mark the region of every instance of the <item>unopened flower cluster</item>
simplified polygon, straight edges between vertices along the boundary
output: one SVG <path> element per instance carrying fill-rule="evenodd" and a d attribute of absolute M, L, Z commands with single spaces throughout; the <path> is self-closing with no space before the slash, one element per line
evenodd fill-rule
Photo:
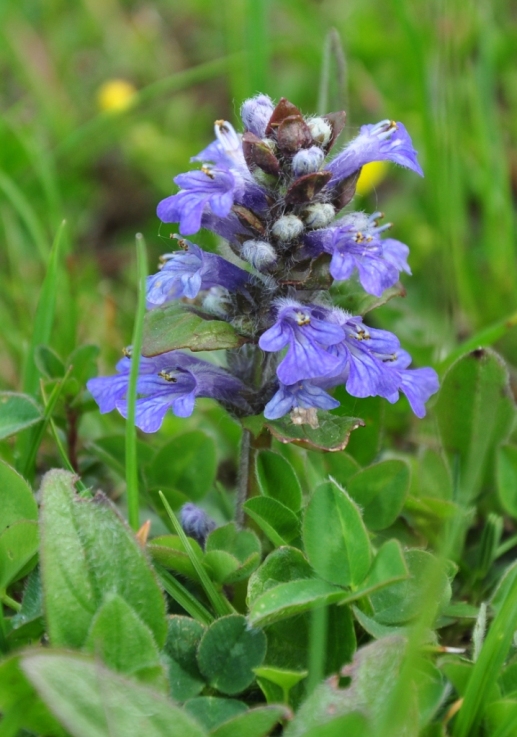
<path fill-rule="evenodd" d="M 148 279 L 147 307 L 155 310 L 175 299 L 206 319 L 227 321 L 245 344 L 226 353 L 225 368 L 180 350 L 149 358 L 141 357 L 135 423 L 146 433 L 158 430 L 168 409 L 181 418 L 191 415 L 197 397 L 214 397 L 237 417 L 263 413 L 269 421 L 290 414 L 293 421 L 314 423 L 317 410 L 331 410 L 340 404 L 328 391 L 341 384 L 354 397 L 382 396 L 393 404 L 403 391 L 418 418 L 425 415 L 425 402 L 438 388 L 437 374 L 430 368 L 409 368 L 412 359 L 392 333 L 366 326 L 361 316 L 349 314 L 332 303 L 331 283 L 358 279 L 364 291 L 377 297 L 396 284 L 402 271 L 409 273 L 407 245 L 384 235 L 389 226 L 380 224 L 381 214 L 343 211 L 353 198 L 361 167 L 370 162 L 387 160 L 422 174 L 409 134 L 402 123 L 387 120 L 362 127 L 358 135 L 331 159 L 328 155 L 345 122 L 345 112 L 307 118 L 285 98 L 275 106 L 268 96 L 260 95 L 244 102 L 241 112 L 245 132 L 240 136 L 227 121 L 215 122 L 216 140 L 194 158 L 199 168 L 174 178 L 179 191 L 159 203 L 157 213 L 162 222 L 178 224 L 177 250 L 162 257 L 162 268 Z M 131 358 L 125 357 L 118 363 L 116 376 L 92 379 L 87 385 L 104 413 L 117 408 L 124 416 Z M 185 238 L 205 228 L 218 235 L 223 256 L 205 251 Z"/>

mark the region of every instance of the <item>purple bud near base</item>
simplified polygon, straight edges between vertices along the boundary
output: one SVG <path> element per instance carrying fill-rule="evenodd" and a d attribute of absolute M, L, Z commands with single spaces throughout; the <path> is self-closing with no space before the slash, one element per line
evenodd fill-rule
<path fill-rule="evenodd" d="M 208 516 L 204 510 L 192 503 L 187 503 L 180 509 L 180 522 L 185 534 L 198 542 L 201 547 L 204 547 L 205 541 L 208 534 L 215 529 L 216 525 L 215 521 Z"/>

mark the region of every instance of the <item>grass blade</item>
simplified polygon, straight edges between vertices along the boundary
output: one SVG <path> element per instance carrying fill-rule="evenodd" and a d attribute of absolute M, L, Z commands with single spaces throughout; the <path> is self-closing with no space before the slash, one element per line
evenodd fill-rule
<path fill-rule="evenodd" d="M 126 483 L 129 525 L 136 531 L 140 527 L 139 514 L 139 488 L 138 477 L 137 440 L 135 421 L 135 411 L 138 375 L 142 344 L 143 326 L 146 303 L 146 291 L 147 261 L 145 241 L 142 234 L 137 234 L 136 239 L 138 286 L 138 302 L 132 342 L 132 354 L 131 367 L 127 397 L 126 450 Z"/>
<path fill-rule="evenodd" d="M 25 225 L 33 240 L 42 262 L 46 264 L 49 252 L 48 240 L 43 227 L 33 208 L 24 194 L 11 178 L 7 176 L 4 172 L 0 171 L 0 188 L 15 210 L 18 214 Z"/>
<path fill-rule="evenodd" d="M 227 599 L 218 592 L 209 577 L 205 569 L 199 561 L 190 544 L 189 540 L 162 492 L 159 490 L 159 495 L 177 534 L 180 538 L 192 564 L 198 575 L 204 590 L 215 611 L 218 616 L 223 616 L 234 613 L 235 611 Z"/>
<path fill-rule="evenodd" d="M 155 568 L 157 572 L 163 587 L 172 598 L 183 607 L 188 614 L 201 623 L 205 625 L 210 625 L 214 618 L 206 608 L 173 576 L 167 570 L 160 566 L 155 564 Z"/>

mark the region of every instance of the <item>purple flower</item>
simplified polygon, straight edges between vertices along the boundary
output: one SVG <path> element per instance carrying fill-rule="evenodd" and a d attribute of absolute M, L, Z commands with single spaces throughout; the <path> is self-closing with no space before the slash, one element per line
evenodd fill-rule
<path fill-rule="evenodd" d="M 177 417 L 187 417 L 191 415 L 194 408 L 196 397 L 212 397 L 225 404 L 241 408 L 249 408 L 243 396 L 246 388 L 242 382 L 224 370 L 180 351 L 173 351 L 150 359 L 141 358 L 137 387 L 138 398 L 136 402 L 135 423 L 144 432 L 155 432 L 160 428 L 166 413 L 170 408 Z M 126 396 L 129 382 L 131 360 L 127 358 L 121 360 L 117 365 L 118 375 L 92 379 L 87 383 L 87 387 L 97 402 L 102 413 L 117 409 L 124 417 L 128 416 Z"/>
<path fill-rule="evenodd" d="M 328 375 L 314 382 L 326 389 L 344 383 L 348 393 L 357 397 L 382 396 L 392 403 L 398 400 L 400 390 L 407 395 L 413 410 L 418 417 L 423 417 L 425 413 L 424 403 L 439 389 L 437 373 L 432 368 L 414 369 L 407 369 L 411 362 L 411 356 L 401 348 L 398 338 L 388 331 L 370 328 L 365 325 L 360 317 L 352 317 L 340 310 L 333 309 L 329 319 L 334 319 L 343 329 L 346 335 L 342 343 L 332 346 L 329 350 L 340 356 L 342 362 L 339 371 L 333 376 Z"/>
<path fill-rule="evenodd" d="M 386 120 L 374 125 L 365 125 L 361 127 L 359 135 L 348 144 L 326 167 L 333 175 L 329 183 L 329 187 L 346 178 L 358 170 L 364 165 L 373 161 L 389 160 L 414 171 L 422 177 L 423 173 L 417 159 L 417 153 L 413 147 L 411 139 L 403 123 Z"/>
<path fill-rule="evenodd" d="M 204 251 L 196 245 L 187 241 L 179 241 L 184 249 L 167 255 L 167 259 L 160 272 L 148 277 L 147 284 L 147 302 L 149 308 L 162 304 L 167 301 L 184 297 L 194 299 L 201 290 L 206 290 L 216 286 L 222 286 L 232 291 L 238 291 L 249 279 L 248 273 L 215 254 Z"/>
<path fill-rule="evenodd" d="M 303 305 L 293 300 L 282 300 L 277 303 L 277 321 L 259 338 L 259 345 L 264 351 L 275 352 L 287 347 L 287 352 L 277 369 L 277 376 L 283 384 L 290 385 L 303 380 L 325 376 L 336 372 L 341 364 L 341 358 L 331 354 L 327 348 L 341 342 L 345 336 L 343 329 L 338 325 L 326 320 L 329 310 L 315 305 Z"/>
<path fill-rule="evenodd" d="M 180 511 L 180 523 L 186 535 L 196 540 L 202 548 L 204 547 L 205 541 L 208 534 L 216 528 L 216 524 L 214 520 L 209 517 L 204 510 L 190 502 L 183 505 Z"/>
<path fill-rule="evenodd" d="M 314 408 L 326 410 L 334 409 L 339 406 L 339 402 L 329 395 L 320 387 L 313 384 L 308 381 L 302 381 L 288 386 L 281 383 L 276 393 L 264 408 L 264 416 L 268 419 L 272 420 L 277 419 L 297 408 L 306 409 Z"/>
<path fill-rule="evenodd" d="M 274 110 L 274 106 L 270 98 L 266 95 L 261 94 L 252 98 L 245 100 L 241 108 L 241 117 L 244 124 L 245 128 L 260 138 L 264 137 L 268 123 Z"/>
<path fill-rule="evenodd" d="M 203 167 L 201 171 L 195 171 L 177 176 L 174 181 L 182 188 L 178 194 L 170 196 L 159 203 L 157 210 L 158 217 L 164 222 L 179 222 L 180 232 L 185 235 L 195 234 L 200 228 L 203 214 L 206 208 L 220 218 L 225 218 L 230 212 L 234 202 L 236 183 L 233 175 L 228 169 Z"/>
<path fill-rule="evenodd" d="M 313 254 L 324 251 L 332 255 L 330 270 L 332 277 L 338 281 L 349 279 L 357 268 L 361 284 L 368 293 L 380 297 L 385 290 L 397 282 L 401 270 L 411 274 L 407 261 L 409 250 L 407 246 L 399 241 L 392 239 L 381 240 L 381 233 L 390 227 L 390 223 L 380 226 L 376 223 L 380 213 L 376 213 L 368 217 L 363 213 L 351 213 L 335 223 L 333 227 L 314 231 L 305 236 L 305 243 Z"/>

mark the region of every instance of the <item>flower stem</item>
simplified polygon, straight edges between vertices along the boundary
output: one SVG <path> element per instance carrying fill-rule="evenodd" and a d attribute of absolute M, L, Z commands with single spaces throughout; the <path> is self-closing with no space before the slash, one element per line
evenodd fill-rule
<path fill-rule="evenodd" d="M 243 429 L 241 444 L 239 465 L 238 474 L 238 482 L 235 519 L 238 527 L 242 528 L 244 523 L 244 511 L 243 506 L 247 498 L 250 481 L 250 472 L 252 472 L 251 463 L 251 433 L 248 429 Z"/>

